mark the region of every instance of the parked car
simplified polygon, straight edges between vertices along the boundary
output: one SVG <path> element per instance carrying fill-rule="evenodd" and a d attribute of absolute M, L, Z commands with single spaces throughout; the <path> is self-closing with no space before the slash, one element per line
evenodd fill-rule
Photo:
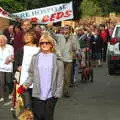
<path fill-rule="evenodd" d="M 112 35 L 111 39 L 108 43 L 107 52 L 107 61 L 108 69 L 108 73 L 111 75 L 115 73 L 117 69 L 120 69 L 120 24 L 117 24 L 114 29 Z"/>

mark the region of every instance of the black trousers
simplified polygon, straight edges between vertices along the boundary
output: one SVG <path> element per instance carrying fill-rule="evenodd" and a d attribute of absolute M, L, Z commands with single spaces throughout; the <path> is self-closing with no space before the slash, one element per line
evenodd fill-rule
<path fill-rule="evenodd" d="M 106 57 L 107 47 L 107 43 L 104 42 L 103 51 L 103 61 L 106 61 Z"/>
<path fill-rule="evenodd" d="M 73 59 L 72 65 L 72 69 L 71 76 L 70 86 L 74 85 L 74 81 L 75 69 L 76 63 L 76 59 Z"/>
<path fill-rule="evenodd" d="M 13 90 L 13 73 L 11 72 L 0 72 L 0 97 L 3 97 L 4 98 L 6 93 L 9 94 L 11 94 Z"/>
<path fill-rule="evenodd" d="M 45 100 L 41 100 L 37 98 L 32 98 L 32 109 L 34 116 L 34 120 L 53 120 L 54 118 L 54 111 L 57 100 L 58 99 L 53 97 L 51 98 L 50 98 L 44 101 Z"/>
<path fill-rule="evenodd" d="M 25 108 L 27 108 L 31 110 L 32 108 L 32 88 L 28 88 L 27 91 L 25 91 L 22 95 L 23 100 Z"/>

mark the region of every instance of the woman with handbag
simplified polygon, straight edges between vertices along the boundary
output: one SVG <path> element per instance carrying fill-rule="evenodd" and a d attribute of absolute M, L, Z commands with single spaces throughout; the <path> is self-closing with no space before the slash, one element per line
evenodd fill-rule
<path fill-rule="evenodd" d="M 35 33 L 31 30 L 32 31 L 27 31 L 24 35 L 23 37 L 24 41 L 24 47 L 21 49 L 17 51 L 16 50 L 15 59 L 14 70 L 15 72 L 19 72 L 19 76 L 17 81 L 20 85 L 27 80 L 29 66 L 31 62 L 32 56 L 38 52 L 39 51 L 39 47 L 37 47 L 37 46 L 34 42 L 36 38 L 36 37 Z M 23 97 L 22 95 L 24 102 L 25 108 L 27 108 L 31 109 L 31 101 L 32 97 L 31 99 L 32 93 L 32 86 L 29 87 L 29 88 L 24 95 Z"/>

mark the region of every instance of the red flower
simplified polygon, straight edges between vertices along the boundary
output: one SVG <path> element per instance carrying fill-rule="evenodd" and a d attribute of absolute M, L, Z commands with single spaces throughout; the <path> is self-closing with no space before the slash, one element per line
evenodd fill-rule
<path fill-rule="evenodd" d="M 17 89 L 17 93 L 21 95 L 22 94 L 26 91 L 26 88 L 22 85 Z"/>

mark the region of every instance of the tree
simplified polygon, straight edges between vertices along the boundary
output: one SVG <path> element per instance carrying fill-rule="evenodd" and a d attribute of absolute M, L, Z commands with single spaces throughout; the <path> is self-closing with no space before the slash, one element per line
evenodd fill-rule
<path fill-rule="evenodd" d="M 120 0 L 91 0 L 95 2 L 95 4 L 97 4 L 102 10 L 102 15 L 107 15 L 111 12 L 113 12 L 120 13 L 120 7 L 119 9 L 120 4 Z"/>
<path fill-rule="evenodd" d="M 22 4 L 22 3 L 12 0 L 1 0 L 0 3 L 1 7 L 7 11 L 12 13 L 24 10 L 24 8 Z"/>
<path fill-rule="evenodd" d="M 116 13 L 120 13 L 120 0 L 114 0 L 113 3 L 113 7 L 114 13 L 116 10 Z"/>
<path fill-rule="evenodd" d="M 100 7 L 92 0 L 83 0 L 80 6 L 81 14 L 83 17 L 86 16 L 94 16 L 98 15 L 98 16 L 102 14 L 102 11 Z"/>
<path fill-rule="evenodd" d="M 96 2 L 94 3 L 98 5 L 96 6 L 99 6 L 101 8 L 102 12 L 101 16 L 102 15 L 107 15 L 111 12 L 113 11 L 113 5 L 112 4 L 114 0 L 92 0 Z"/>
<path fill-rule="evenodd" d="M 14 1 L 18 1 L 22 3 L 23 3 L 24 8 L 28 10 L 29 9 L 39 8 L 53 5 L 66 2 L 70 2 L 72 0 L 16 0 Z"/>

